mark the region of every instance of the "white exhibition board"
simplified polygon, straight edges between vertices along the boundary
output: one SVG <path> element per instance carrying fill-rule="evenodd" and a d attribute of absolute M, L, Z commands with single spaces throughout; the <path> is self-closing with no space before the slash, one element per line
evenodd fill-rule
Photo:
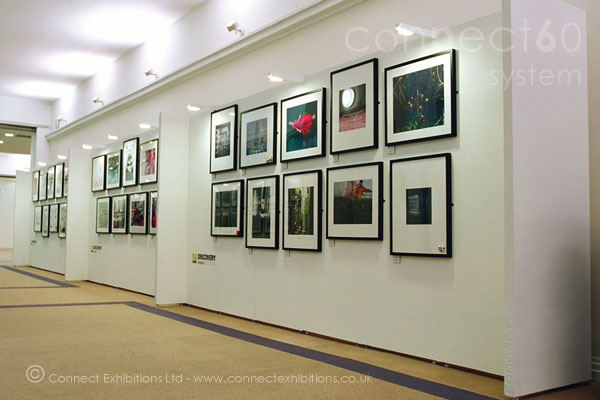
<path fill-rule="evenodd" d="M 558 0 L 506 0 L 504 8 L 509 9 L 513 51 L 505 61 L 505 70 L 517 77 L 527 71 L 529 79 L 524 85 L 519 78 L 509 82 L 506 114 L 507 142 L 506 154 L 507 182 L 507 309 L 505 364 L 505 395 L 516 397 L 589 380 L 591 376 L 590 246 L 589 133 L 588 125 L 586 12 Z"/>

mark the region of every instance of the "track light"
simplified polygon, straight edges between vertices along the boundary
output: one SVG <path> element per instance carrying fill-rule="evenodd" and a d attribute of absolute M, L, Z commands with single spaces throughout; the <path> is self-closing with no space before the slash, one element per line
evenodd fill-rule
<path fill-rule="evenodd" d="M 226 29 L 230 32 L 236 33 L 237 34 L 241 36 L 245 33 L 244 32 L 239 25 L 240 24 L 236 21 L 231 21 L 231 22 L 227 24 Z"/>
<path fill-rule="evenodd" d="M 402 23 L 398 23 L 395 27 L 396 32 L 400 35 L 410 37 L 408 36 L 418 35 L 435 39 L 437 38 L 437 32 L 430 30 Z"/>
<path fill-rule="evenodd" d="M 305 78 L 304 76 L 298 75 L 294 75 L 275 73 L 274 74 L 273 72 L 268 74 L 268 79 L 272 82 L 280 82 L 287 81 L 300 83 L 304 82 Z"/>
<path fill-rule="evenodd" d="M 60 128 L 61 124 L 63 121 L 65 126 L 67 123 L 66 119 L 64 117 L 60 116 L 59 115 L 56 119 L 56 123 L 55 126 L 57 129 Z"/>
<path fill-rule="evenodd" d="M 157 73 L 154 72 L 152 68 L 150 68 L 145 71 L 144 72 L 145 76 L 147 77 L 154 76 L 156 80 L 158 77 Z"/>
<path fill-rule="evenodd" d="M 92 101 L 95 104 L 100 104 L 104 105 L 104 101 L 102 100 L 97 96 L 93 98 Z"/>
<path fill-rule="evenodd" d="M 196 105 L 188 104 L 186 107 L 188 111 L 192 112 L 196 112 L 201 110 L 201 107 Z"/>

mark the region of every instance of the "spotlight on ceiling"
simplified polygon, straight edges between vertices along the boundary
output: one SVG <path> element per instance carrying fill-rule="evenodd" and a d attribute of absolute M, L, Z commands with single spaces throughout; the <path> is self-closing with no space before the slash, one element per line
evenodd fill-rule
<path fill-rule="evenodd" d="M 238 22 L 236 20 L 230 22 L 226 25 L 226 29 L 230 32 L 236 33 L 237 34 L 241 36 L 245 33 L 244 32 L 241 28 Z"/>
<path fill-rule="evenodd" d="M 104 101 L 102 100 L 97 96 L 95 96 L 92 100 L 93 103 L 96 104 L 100 104 L 104 105 Z"/>
<path fill-rule="evenodd" d="M 192 112 L 196 112 L 201 110 L 201 107 L 196 105 L 188 104 L 186 107 L 188 111 Z"/>
<path fill-rule="evenodd" d="M 152 68 L 150 68 L 146 70 L 145 69 L 144 73 L 146 77 L 154 76 L 156 80 L 158 77 L 157 73 L 154 72 Z"/>
<path fill-rule="evenodd" d="M 119 138 L 119 137 L 114 135 L 108 134 L 107 137 L 109 140 L 118 140 Z"/>
<path fill-rule="evenodd" d="M 56 119 L 56 123 L 55 126 L 57 129 L 61 127 L 61 123 L 63 123 L 63 121 L 65 126 L 67 123 L 66 119 L 64 117 L 60 116 L 59 115 Z"/>
<path fill-rule="evenodd" d="M 14 133 L 8 133 L 8 132 L 4 134 L 4 136 L 9 137 L 13 137 L 15 136 Z"/>
<path fill-rule="evenodd" d="M 38 161 L 38 166 L 43 167 L 47 166 L 47 163 L 42 161 Z"/>
<path fill-rule="evenodd" d="M 66 160 L 67 158 L 67 156 L 59 154 L 58 156 L 57 154 L 57 158 L 60 160 Z"/>
<path fill-rule="evenodd" d="M 151 129 L 152 127 L 152 125 L 147 123 L 142 123 L 144 122 L 138 124 L 139 128 L 146 130 Z"/>
<path fill-rule="evenodd" d="M 92 150 L 93 148 L 93 146 L 85 144 L 83 144 L 82 147 L 82 149 L 87 150 Z"/>
<path fill-rule="evenodd" d="M 304 76 L 298 75 L 294 75 L 275 73 L 274 74 L 273 72 L 268 74 L 268 79 L 272 82 L 280 82 L 287 81 L 300 83 L 304 82 L 305 78 Z"/>
<path fill-rule="evenodd" d="M 415 34 L 433 39 L 437 39 L 437 32 L 431 30 L 418 27 L 402 23 L 398 23 L 395 27 L 396 32 L 400 35 L 409 37 L 415 35 Z"/>
<path fill-rule="evenodd" d="M 0 140 L 0 145 L 5 143 L 4 142 L 4 141 Z"/>

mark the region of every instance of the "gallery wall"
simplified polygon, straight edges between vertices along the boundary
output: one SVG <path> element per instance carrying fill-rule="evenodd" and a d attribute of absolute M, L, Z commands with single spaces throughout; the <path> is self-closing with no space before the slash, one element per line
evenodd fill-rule
<path fill-rule="evenodd" d="M 0 176 L 0 221 L 2 221 L 2 228 L 0 231 L 0 249 L 12 249 L 13 245 L 13 233 L 15 218 L 14 219 L 15 205 L 15 184 L 16 186 L 15 178 L 6 178 Z"/>
<path fill-rule="evenodd" d="M 380 58 L 381 68 L 454 47 L 458 50 L 459 137 L 397 147 L 395 154 L 389 154 L 383 145 L 377 150 L 342 155 L 337 163 L 330 157 L 293 162 L 284 170 L 281 164 L 252 171 L 217 174 L 216 180 L 265 175 L 381 160 L 386 161 L 384 183 L 386 199 L 388 195 L 387 160 L 449 151 L 453 156 L 455 257 L 446 260 L 403 257 L 397 265 L 389 255 L 389 209 L 384 206 L 384 242 L 336 241 L 333 248 L 325 240 L 321 254 L 258 250 L 249 255 L 241 239 L 218 239 L 215 243 L 209 235 L 209 195 L 212 178 L 208 171 L 208 112 L 192 117 L 190 133 L 189 180 L 179 173 L 159 182 L 162 193 L 172 185 L 183 196 L 188 194 L 187 272 L 172 284 L 185 283 L 187 303 L 294 328 L 306 330 L 502 375 L 503 371 L 503 287 L 499 282 L 504 282 L 503 237 L 502 91 L 500 86 L 490 86 L 489 70 L 501 68 L 501 56 L 491 50 L 489 43 L 480 53 L 463 50 L 457 38 L 412 43 L 407 50 L 390 35 L 400 13 L 426 26 L 444 26 L 443 18 L 426 23 L 419 5 L 378 0 L 357 6 L 262 47 L 139 102 L 124 106 L 109 116 L 100 118 L 73 133 L 50 142 L 52 155 L 82 146 L 82 142 L 105 144 L 108 132 L 124 138 L 142 134 L 136 123 L 143 121 L 158 127 L 160 112 L 185 116 L 185 104 L 212 104 L 214 108 L 237 102 L 242 110 L 320 87 L 329 87 L 329 71 L 375 56 Z M 149 255 L 152 245 L 141 237 L 126 243 L 92 233 L 94 204 L 90 192 L 89 245 L 103 245 L 101 253 L 89 253 L 89 279 L 147 293 L 154 261 Z M 307 74 L 306 84 L 272 84 L 265 79 L 270 71 Z M 481 28 L 487 35 L 501 23 L 498 13 L 467 25 Z M 468 21 L 467 17 L 444 2 L 437 5 L 447 11 L 445 22 Z M 191 264 L 192 253 L 217 254 L 216 265 Z M 355 37 L 352 49 L 345 44 L 346 34 L 356 26 L 368 30 Z M 309 49 L 310 57 L 280 57 L 306 48 L 306 43 L 320 43 Z M 119 260 L 125 253 L 143 257 L 144 270 L 139 259 Z M 107 248 L 116 251 L 114 256 L 108 254 Z M 183 159 L 180 168 L 189 168 Z"/>

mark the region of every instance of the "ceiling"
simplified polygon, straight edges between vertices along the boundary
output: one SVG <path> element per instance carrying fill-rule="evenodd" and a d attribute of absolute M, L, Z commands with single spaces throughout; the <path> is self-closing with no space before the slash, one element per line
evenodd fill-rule
<path fill-rule="evenodd" d="M 205 0 L 0 0 L 0 95 L 51 101 L 56 100 L 118 58 L 159 33 Z"/>
<path fill-rule="evenodd" d="M 35 128 L 22 127 L 0 124 L 0 153 L 26 154 L 30 154 L 31 146 L 31 139 L 35 132 Z"/>

